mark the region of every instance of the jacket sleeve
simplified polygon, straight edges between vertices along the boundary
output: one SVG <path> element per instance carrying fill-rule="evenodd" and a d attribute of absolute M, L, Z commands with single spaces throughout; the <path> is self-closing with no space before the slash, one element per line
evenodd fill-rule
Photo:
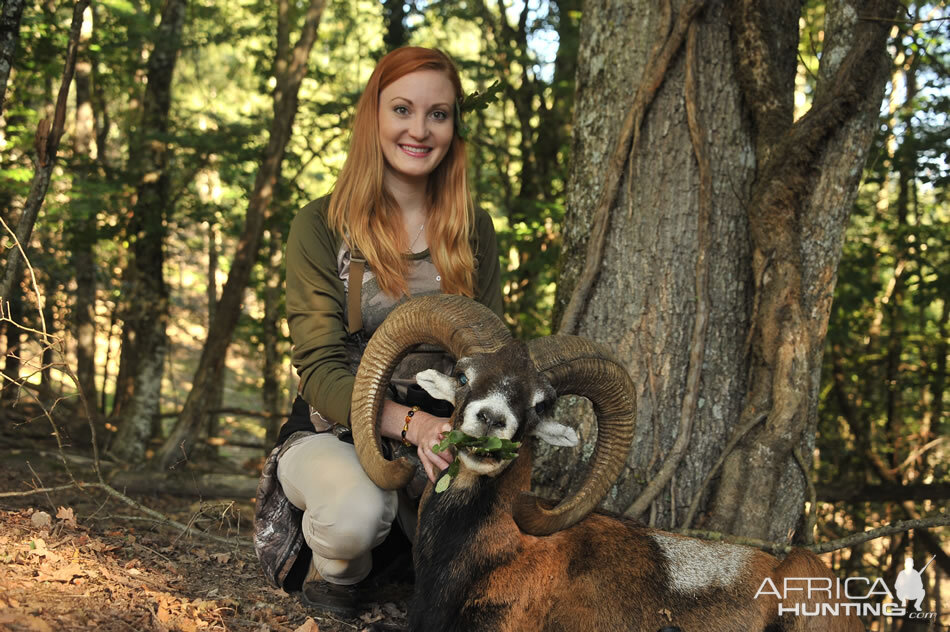
<path fill-rule="evenodd" d="M 501 318 L 505 315 L 500 282 L 500 268 L 497 241 L 493 223 L 489 214 L 481 209 L 477 209 L 475 214 L 476 242 L 475 258 L 477 263 L 477 276 L 474 299 L 491 309 Z"/>
<path fill-rule="evenodd" d="M 343 281 L 339 278 L 336 257 L 342 241 L 328 229 L 326 218 L 327 198 L 322 198 L 303 208 L 292 222 L 286 249 L 286 303 L 288 324 L 293 345 L 292 363 L 301 379 L 300 392 L 304 399 L 330 421 L 348 426 L 354 376 L 350 370 L 345 349 L 344 294 Z"/>

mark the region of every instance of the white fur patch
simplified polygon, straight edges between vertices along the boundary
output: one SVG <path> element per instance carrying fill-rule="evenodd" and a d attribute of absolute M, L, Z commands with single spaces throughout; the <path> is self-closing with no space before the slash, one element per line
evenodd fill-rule
<path fill-rule="evenodd" d="M 485 410 L 494 416 L 503 418 L 505 422 L 504 429 L 490 433 L 503 439 L 512 439 L 518 427 L 517 420 L 510 407 L 507 399 L 497 392 L 492 392 L 485 397 L 475 400 L 469 401 L 465 408 L 463 420 L 460 429 L 468 434 L 475 436 L 481 436 L 486 434 L 482 422 L 478 420 L 477 415 Z"/>
<path fill-rule="evenodd" d="M 416 374 L 416 382 L 421 387 L 433 398 L 446 401 L 455 404 L 455 380 L 433 369 L 428 369 Z"/>
<path fill-rule="evenodd" d="M 668 562 L 671 583 L 671 587 L 679 592 L 692 593 L 708 587 L 731 585 L 737 580 L 751 552 L 749 548 L 728 544 L 708 542 L 672 536 L 660 533 L 655 533 L 650 536 L 657 542 Z"/>
<path fill-rule="evenodd" d="M 551 445 L 567 447 L 573 447 L 578 445 L 579 441 L 578 437 L 574 429 L 559 423 L 550 420 L 546 420 L 539 423 L 532 433 L 534 435 Z"/>
<path fill-rule="evenodd" d="M 531 405 L 532 407 L 536 406 L 540 402 L 544 401 L 547 395 L 545 391 L 539 390 L 535 392 Z"/>
<path fill-rule="evenodd" d="M 499 473 L 507 467 L 508 461 L 502 461 L 480 462 L 463 451 L 460 451 L 458 455 L 463 464 L 467 469 L 480 475 L 494 475 Z"/>

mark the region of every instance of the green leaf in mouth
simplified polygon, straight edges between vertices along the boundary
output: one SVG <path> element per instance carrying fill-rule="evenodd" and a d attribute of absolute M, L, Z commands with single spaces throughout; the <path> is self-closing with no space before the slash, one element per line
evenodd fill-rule
<path fill-rule="evenodd" d="M 521 444 L 494 436 L 484 436 L 478 437 L 470 435 L 458 430 L 452 430 L 440 443 L 433 446 L 432 451 L 436 453 L 445 451 L 454 447 L 459 450 L 464 449 L 474 455 L 492 457 L 502 460 L 510 460 L 517 457 L 517 451 Z M 435 488 L 435 493 L 443 493 L 449 486 L 453 478 L 458 475 L 460 461 L 457 455 L 453 462 L 437 482 Z"/>

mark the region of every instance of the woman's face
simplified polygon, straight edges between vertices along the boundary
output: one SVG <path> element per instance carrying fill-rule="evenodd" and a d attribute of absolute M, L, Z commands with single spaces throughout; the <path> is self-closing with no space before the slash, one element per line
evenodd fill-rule
<path fill-rule="evenodd" d="M 380 93 L 378 119 L 380 140 L 386 163 L 386 176 L 409 181 L 425 180 L 444 158 L 452 141 L 454 130 L 454 112 L 455 92 L 451 82 L 444 72 L 433 70 L 421 70 L 406 75 L 385 87 Z"/>

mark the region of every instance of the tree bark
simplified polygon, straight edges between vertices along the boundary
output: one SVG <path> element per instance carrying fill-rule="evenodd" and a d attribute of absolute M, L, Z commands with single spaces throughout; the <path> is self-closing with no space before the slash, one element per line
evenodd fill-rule
<path fill-rule="evenodd" d="M 19 31 L 25 0 L 5 0 L 0 11 L 0 112 L 2 114 L 7 84 L 12 68 L 19 37 Z"/>
<path fill-rule="evenodd" d="M 129 225 L 131 257 L 124 279 L 125 293 L 121 316 L 123 322 L 122 347 L 117 394 L 118 431 L 110 448 L 113 456 L 136 463 L 144 458 L 146 443 L 151 434 L 152 420 L 158 415 L 165 356 L 167 351 L 166 328 L 169 316 L 168 289 L 163 276 L 164 248 L 166 234 L 165 219 L 171 199 L 169 177 L 167 171 L 169 148 L 164 138 L 169 129 L 169 114 L 172 98 L 171 87 L 179 51 L 187 4 L 186 0 L 168 0 L 164 5 L 154 47 L 149 59 L 140 135 L 133 139 L 130 151 L 130 163 L 137 171 L 136 199 Z M 125 400 L 120 399 L 123 392 L 129 397 Z"/>
<path fill-rule="evenodd" d="M 215 324 L 203 348 L 199 364 L 181 414 L 168 439 L 158 451 L 153 462 L 154 467 L 163 469 L 172 466 L 182 453 L 188 455 L 197 438 L 196 431 L 200 428 L 207 406 L 207 397 L 214 385 L 221 380 L 228 348 L 241 311 L 243 298 L 252 268 L 257 259 L 260 241 L 266 223 L 272 212 L 271 203 L 278 183 L 285 149 L 291 133 L 298 105 L 297 97 L 300 85 L 306 72 L 309 56 L 317 35 L 317 30 L 326 0 L 311 0 L 299 38 L 295 46 L 286 58 L 277 57 L 275 64 L 276 87 L 274 94 L 274 117 L 271 125 L 268 145 L 250 198 L 245 227 L 240 239 L 226 283 L 216 309 Z M 283 45 L 278 41 L 278 51 Z"/>
<path fill-rule="evenodd" d="M 408 44 L 410 34 L 405 21 L 406 17 L 406 0 L 383 0 L 384 30 L 384 34 L 383 38 L 385 50 L 388 52 Z"/>
<path fill-rule="evenodd" d="M 801 510 L 808 473 L 800 471 L 791 453 L 798 448 L 810 465 L 817 421 L 821 360 L 844 234 L 877 120 L 888 65 L 885 50 L 891 19 L 897 16 L 898 3 L 888 0 L 864 3 L 834 0 L 826 8 L 825 44 L 812 109 L 795 123 L 770 105 L 766 96 L 784 88 L 774 84 L 775 73 L 766 62 L 778 53 L 766 47 L 776 39 L 769 26 L 775 22 L 771 11 L 757 12 L 749 2 L 736 2 L 733 7 L 740 82 L 755 130 L 758 170 L 749 198 L 748 210 L 755 285 L 751 330 L 749 390 L 740 419 L 745 421 L 765 412 L 764 424 L 753 429 L 726 460 L 721 481 L 713 497 L 710 528 L 778 540 L 791 534 Z M 797 55 L 792 46 L 781 59 Z"/>
<path fill-rule="evenodd" d="M 93 176 L 93 155 L 95 136 L 95 120 L 91 98 L 91 64 L 87 59 L 77 62 L 75 74 L 75 98 L 76 102 L 73 150 L 75 160 L 71 217 L 73 224 L 68 231 L 70 238 L 70 252 L 76 277 L 75 303 L 73 309 L 73 334 L 76 338 L 77 378 L 86 401 L 90 403 L 92 412 L 96 410 L 97 394 L 95 379 L 96 326 L 95 321 L 96 295 L 96 268 L 94 249 L 97 239 L 97 219 L 96 206 L 86 189 Z M 88 42 L 80 40 L 80 55 L 84 57 L 88 54 Z"/>
<path fill-rule="evenodd" d="M 282 310 L 282 246 L 283 236 L 281 230 L 272 227 L 267 237 L 268 253 L 264 293 L 264 312 L 262 342 L 264 348 L 263 381 L 262 397 L 265 410 L 275 416 L 267 423 L 266 444 L 271 445 L 276 441 L 279 429 L 283 421 L 279 416 L 282 412 L 280 383 L 281 369 L 281 349 L 280 318 Z"/>
<path fill-rule="evenodd" d="M 35 142 L 37 156 L 35 162 L 35 171 L 28 197 L 15 232 L 17 241 L 25 252 L 28 248 L 34 225 L 48 189 L 65 123 L 67 99 L 74 72 L 84 11 L 90 0 L 78 0 L 74 6 L 62 78 L 54 112 L 54 120 L 43 119 L 38 126 Z M 0 300 L 8 300 L 15 281 L 19 276 L 19 269 L 23 262 L 19 249 L 14 246 L 9 251 L 4 274 L 0 283 Z"/>
<path fill-rule="evenodd" d="M 15 292 L 5 307 L 4 312 L 10 321 L 4 323 L 3 331 L 5 336 L 6 344 L 4 351 L 4 365 L 2 377 L 0 379 L 0 409 L 5 410 L 11 409 L 19 396 L 20 369 L 22 364 L 20 357 L 23 332 L 17 323 L 23 322 L 23 300 L 21 292 Z M 19 278 L 13 287 L 20 287 Z"/>
<path fill-rule="evenodd" d="M 829 27 L 840 14 L 861 35 L 844 43 L 841 28 L 828 28 L 826 55 L 846 70 L 824 68 L 828 83 L 819 90 L 812 113 L 793 125 L 792 116 L 800 5 L 776 1 L 710 3 L 691 23 L 688 38 L 699 53 L 691 57 L 676 37 L 697 3 L 604 2 L 586 4 L 579 51 L 573 147 L 557 304 L 561 314 L 578 285 L 590 293 L 580 304 L 575 332 L 607 343 L 629 370 L 637 389 L 638 409 L 634 443 L 625 470 L 603 504 L 612 511 L 632 511 L 659 527 L 683 526 L 694 498 L 713 515 L 705 526 L 748 537 L 784 539 L 800 515 L 805 485 L 792 451 L 813 445 L 818 371 L 842 235 L 871 136 L 882 89 L 886 23 L 859 22 L 852 6 L 829 4 Z M 535 479 L 538 492 L 551 497 L 568 488 L 589 456 L 588 448 L 540 451 Z M 592 215 L 604 195 L 607 207 L 602 250 L 592 274 L 579 281 L 592 239 Z M 717 462 L 741 427 L 764 421 L 767 431 L 747 438 L 728 456 L 718 487 L 707 487 Z M 558 406 L 560 416 L 579 419 L 579 432 L 587 446 L 595 433 L 588 405 L 569 398 Z M 628 115 L 630 145 L 613 152 L 629 105 L 642 103 L 642 125 Z M 880 2 L 860 14 L 891 18 L 897 5 Z M 653 490 L 647 483 L 669 469 L 668 483 Z M 676 468 L 662 468 L 671 453 L 682 455 Z M 607 190 L 604 174 L 616 175 L 615 194 Z M 699 318 L 708 318 L 708 332 L 697 337 Z M 655 70 L 667 58 L 665 72 Z"/>

